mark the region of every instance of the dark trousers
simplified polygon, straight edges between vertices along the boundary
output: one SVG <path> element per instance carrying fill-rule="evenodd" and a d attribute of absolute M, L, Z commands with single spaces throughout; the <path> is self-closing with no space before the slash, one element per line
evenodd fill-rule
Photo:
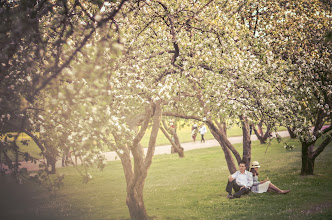
<path fill-rule="evenodd" d="M 201 134 L 201 142 L 205 142 L 204 135 L 205 134 Z"/>
<path fill-rule="evenodd" d="M 240 190 L 241 186 L 239 186 L 236 182 L 236 180 L 231 181 L 233 182 L 228 181 L 228 183 L 226 187 L 226 192 L 229 192 L 227 193 L 232 194 L 232 190 L 233 188 L 236 193 L 233 196 L 240 199 L 241 195 L 247 194 L 249 193 L 249 189 L 245 187 L 244 187 L 241 189 Z"/>

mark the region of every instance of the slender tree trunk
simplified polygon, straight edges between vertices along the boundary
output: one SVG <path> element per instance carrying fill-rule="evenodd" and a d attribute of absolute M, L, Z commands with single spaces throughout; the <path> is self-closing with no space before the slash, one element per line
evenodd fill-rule
<path fill-rule="evenodd" d="M 161 131 L 162 131 L 166 138 L 170 141 L 171 145 L 171 153 L 178 153 L 179 157 L 184 157 L 184 148 L 182 147 L 181 146 L 179 138 L 177 134 L 174 129 L 168 129 L 165 121 L 163 119 L 162 122 L 164 127 L 160 126 Z M 174 139 L 168 134 L 170 133 L 173 137 Z"/>
<path fill-rule="evenodd" d="M 287 127 L 287 129 L 289 133 L 291 139 L 295 139 L 296 137 L 296 135 L 293 128 L 289 127 Z"/>
<path fill-rule="evenodd" d="M 227 163 L 228 169 L 231 174 L 235 173 L 237 169 L 230 149 L 226 142 L 227 138 L 223 135 L 223 133 L 219 131 L 219 129 L 215 126 L 214 126 L 213 122 L 209 121 L 207 121 L 207 124 L 212 134 L 219 143 L 224 153 L 225 158 Z M 237 152 L 236 156 L 237 158 L 237 160 L 241 160 L 240 156 L 236 150 L 234 149 L 232 149 L 236 151 L 233 152 L 233 154 Z"/>
<path fill-rule="evenodd" d="M 179 157 L 184 157 L 184 148 L 181 146 L 179 138 L 176 132 L 175 131 L 173 135 L 176 148 L 177 154 L 178 152 Z"/>
<path fill-rule="evenodd" d="M 240 116 L 241 124 L 242 122 L 243 140 L 243 155 L 242 160 L 246 163 L 246 167 L 248 171 L 250 169 L 251 155 L 251 140 L 249 123 L 247 118 L 243 116 Z"/>
<path fill-rule="evenodd" d="M 227 138 L 227 127 L 226 122 L 221 119 L 220 118 L 220 122 L 219 123 L 216 119 L 215 121 L 218 127 L 220 132 L 222 132 Z"/>
<path fill-rule="evenodd" d="M 258 128 L 260 135 L 263 135 L 263 131 L 262 124 L 263 126 L 263 121 L 260 121 L 258 124 Z"/>
<path fill-rule="evenodd" d="M 263 131 L 262 124 L 263 122 L 261 121 L 258 125 L 258 130 L 257 130 L 254 125 L 253 128 L 254 132 L 257 137 L 257 138 L 260 142 L 260 144 L 266 144 L 267 139 L 271 136 L 271 126 L 269 125 L 267 125 L 267 129 L 265 133 Z"/>

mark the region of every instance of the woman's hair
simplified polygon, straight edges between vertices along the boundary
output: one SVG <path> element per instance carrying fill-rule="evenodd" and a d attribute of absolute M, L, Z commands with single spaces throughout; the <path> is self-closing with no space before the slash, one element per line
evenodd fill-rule
<path fill-rule="evenodd" d="M 257 171 L 253 168 L 252 167 L 250 171 L 253 175 L 254 176 L 258 176 L 259 175 L 258 171 Z"/>

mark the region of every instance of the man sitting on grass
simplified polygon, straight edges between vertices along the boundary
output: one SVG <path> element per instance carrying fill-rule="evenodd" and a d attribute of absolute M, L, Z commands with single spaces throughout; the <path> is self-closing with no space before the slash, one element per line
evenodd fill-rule
<path fill-rule="evenodd" d="M 253 178 L 252 173 L 246 170 L 246 165 L 244 161 L 239 162 L 239 171 L 237 171 L 233 174 L 228 177 L 228 183 L 225 191 L 229 193 L 227 197 L 231 199 L 235 198 L 239 198 L 242 196 L 241 195 L 249 193 L 251 188 L 253 184 Z M 236 194 L 232 195 L 232 188 L 234 189 L 235 193 Z"/>

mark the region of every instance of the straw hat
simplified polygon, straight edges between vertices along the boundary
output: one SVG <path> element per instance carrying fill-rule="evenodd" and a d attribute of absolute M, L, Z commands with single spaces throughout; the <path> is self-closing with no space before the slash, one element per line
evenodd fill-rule
<path fill-rule="evenodd" d="M 253 161 L 251 167 L 251 168 L 255 168 L 258 167 L 256 168 L 260 167 L 259 162 L 257 161 Z"/>

